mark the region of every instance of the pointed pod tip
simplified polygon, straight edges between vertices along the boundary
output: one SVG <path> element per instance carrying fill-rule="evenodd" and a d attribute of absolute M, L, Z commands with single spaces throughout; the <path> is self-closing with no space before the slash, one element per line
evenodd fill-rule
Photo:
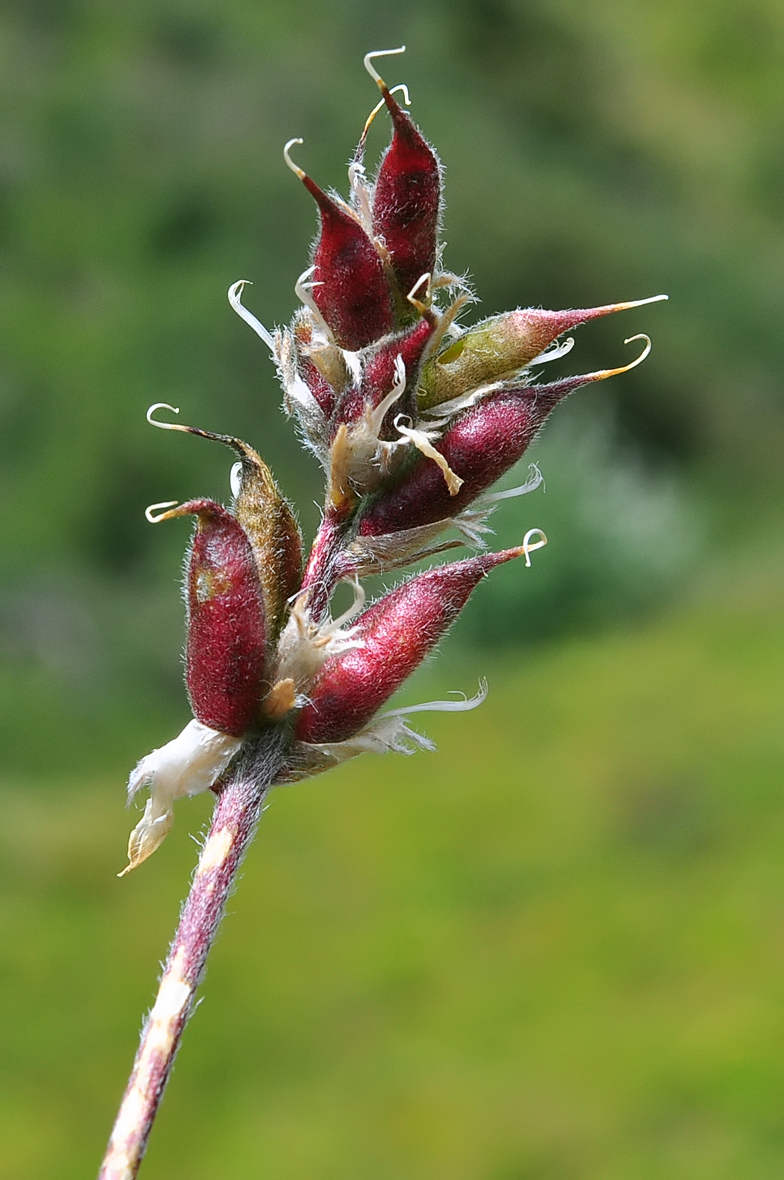
<path fill-rule="evenodd" d="M 633 301 L 624 301 L 588 308 L 567 309 L 557 311 L 533 308 L 520 309 L 510 315 L 520 319 L 523 323 L 527 322 L 533 325 L 540 325 L 551 340 L 583 323 L 620 312 L 667 300 L 670 298 L 666 293 Z"/>
<path fill-rule="evenodd" d="M 283 149 L 284 160 L 289 169 L 300 179 L 322 209 L 333 204 L 327 195 L 306 172 L 293 161 L 290 155 L 290 148 L 294 145 L 301 145 L 305 141 L 299 137 L 295 137 L 286 142 Z"/>
<path fill-rule="evenodd" d="M 577 323 L 632 309 L 663 301 L 668 301 L 669 297 L 666 293 L 631 301 L 624 301 L 571 312 L 554 313 L 573 320 L 574 327 Z"/>
<path fill-rule="evenodd" d="M 637 340 L 645 341 L 643 349 L 635 359 L 626 365 L 574 376 L 542 386 L 527 386 L 528 390 L 539 396 L 543 394 L 556 395 L 559 400 L 582 386 L 603 381 L 609 378 L 627 373 L 644 362 L 652 350 L 652 343 L 650 337 L 644 333 L 639 333 L 625 339 L 624 344 L 629 344 Z"/>
<path fill-rule="evenodd" d="M 295 144 L 301 144 L 305 141 L 300 138 L 294 138 L 286 142 L 283 151 L 284 159 L 288 167 L 300 180 L 313 197 L 320 209 L 322 216 L 342 218 L 347 217 L 353 220 L 354 216 L 348 208 L 325 192 L 310 176 L 291 159 L 289 148 Z M 230 300 L 237 311 L 238 309 L 234 302 Z"/>

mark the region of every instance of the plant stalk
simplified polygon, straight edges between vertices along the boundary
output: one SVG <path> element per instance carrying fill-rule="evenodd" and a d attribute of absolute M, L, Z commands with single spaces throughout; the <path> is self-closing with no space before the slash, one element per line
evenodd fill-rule
<path fill-rule="evenodd" d="M 214 810 L 209 830 L 162 974 L 156 1000 L 146 1020 L 130 1077 L 97 1180 L 135 1180 L 185 1026 L 193 1011 L 195 997 L 238 870 L 255 833 L 265 795 L 278 774 L 285 752 L 285 736 L 279 729 L 269 729 L 247 747 L 227 776 Z"/>

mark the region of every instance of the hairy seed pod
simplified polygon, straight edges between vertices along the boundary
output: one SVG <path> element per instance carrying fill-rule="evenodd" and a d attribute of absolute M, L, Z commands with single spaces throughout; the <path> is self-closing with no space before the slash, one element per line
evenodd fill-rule
<path fill-rule="evenodd" d="M 606 378 L 621 370 L 605 370 L 596 373 L 572 377 L 544 386 L 511 386 L 485 398 L 458 415 L 445 431 L 435 449 L 463 482 L 456 494 L 451 495 L 440 468 L 426 457 L 418 458 L 396 487 L 376 499 L 364 514 L 359 527 L 360 535 L 375 536 L 429 524 L 460 513 L 513 466 L 522 456 L 556 405 L 577 388 Z"/>
<path fill-rule="evenodd" d="M 402 413 L 413 414 L 416 410 L 413 392 L 416 387 L 420 366 L 436 330 L 436 320 L 428 315 L 406 331 L 381 344 L 368 359 L 363 376 L 362 389 L 366 406 L 377 407 L 393 385 L 396 360 L 400 358 L 405 368 L 407 384 L 406 391 L 390 412 L 392 416 Z"/>
<path fill-rule="evenodd" d="M 268 642 L 274 642 L 285 620 L 287 599 L 298 589 L 302 564 L 302 543 L 300 530 L 291 508 L 280 492 L 269 468 L 254 448 L 235 436 L 219 434 L 192 426 L 155 423 L 167 429 L 180 431 L 221 443 L 233 450 L 238 459 L 233 515 L 245 533 L 251 545 L 262 590 Z M 160 518 L 182 514 L 177 510 Z"/>
<path fill-rule="evenodd" d="M 302 741 L 312 743 L 332 743 L 347 740 L 365 726 L 377 711 L 418 666 L 455 619 L 478 583 L 492 568 L 522 554 L 522 547 L 488 554 L 435 568 L 414 577 L 386 595 L 361 615 L 357 623 L 358 646 L 327 660 L 308 694 L 309 700 L 296 719 L 295 734 Z"/>
<path fill-rule="evenodd" d="M 287 142 L 283 157 L 317 203 L 320 224 L 309 265 L 294 286 L 301 305 L 289 327 L 269 331 L 241 301 L 246 279 L 229 287 L 229 304 L 270 350 L 283 385 L 285 413 L 296 413 L 304 439 L 324 469 L 326 485 L 322 519 L 303 571 L 298 523 L 258 453 L 239 439 L 152 418 L 162 402 L 150 408 L 151 425 L 197 434 L 230 446 L 239 461 L 232 470 L 232 510 L 202 498 L 154 516 L 170 504 L 151 505 L 148 520 L 192 514 L 198 519 L 188 559 L 187 685 L 195 717 L 176 739 L 142 759 L 130 779 L 130 794 L 149 786 L 150 797 L 129 844 L 130 868 L 148 856 L 170 828 L 173 800 L 232 781 L 232 760 L 242 754 L 242 791 L 252 785 L 247 775 L 265 774 L 258 788 L 310 774 L 367 750 L 402 750 L 429 742 L 408 727 L 400 709 L 370 720 L 443 635 L 483 576 L 498 564 L 546 543 L 530 544 L 531 528 L 521 549 L 481 555 L 414 576 L 367 610 L 360 578 L 401 569 L 464 543 L 441 535 L 452 526 L 477 547 L 496 500 L 533 490 L 542 480 L 538 469 L 519 489 L 483 494 L 519 460 L 557 403 L 578 387 L 624 372 L 648 356 L 649 341 L 633 364 L 539 385 L 529 370 L 566 355 L 574 340 L 558 338 L 585 321 L 667 297 L 565 311 L 519 308 L 464 329 L 457 319 L 473 297 L 466 282 L 442 267 L 439 239 L 442 177 L 438 156 L 392 94 L 400 90 L 411 105 L 405 83 L 388 88 L 373 61 L 405 51 L 400 48 L 367 52 L 364 65 L 382 94 L 366 120 L 349 170 L 350 202 L 323 190 L 292 161 Z M 363 162 L 368 130 L 385 107 L 392 121 L 391 139 L 370 182 Z M 353 605 L 336 619 L 330 610 L 338 583 L 350 579 L 356 586 Z M 431 702 L 419 708 L 463 709 L 481 703 L 482 693 L 470 702 Z M 283 764 L 261 768 L 274 746 Z M 213 872 L 216 852 L 205 857 Z"/>
<path fill-rule="evenodd" d="M 389 332 L 394 327 L 394 319 L 391 292 L 380 255 L 354 213 L 349 207 L 328 195 L 301 169 L 295 170 L 319 206 L 321 229 L 313 257 L 314 269 L 312 280 L 313 299 L 340 347 L 353 351 L 360 349 Z"/>
<path fill-rule="evenodd" d="M 586 309 L 553 311 L 534 308 L 520 309 L 489 318 L 469 329 L 424 367 L 417 397 L 419 408 L 424 410 L 462 396 L 483 385 L 508 378 L 530 364 L 563 334 L 588 321 L 659 300 L 659 297 Z"/>
<path fill-rule="evenodd" d="M 440 198 L 440 169 L 436 155 L 406 112 L 402 110 L 386 87 L 382 85 L 382 93 L 393 122 L 392 141 L 381 161 L 375 181 L 372 211 L 374 232 L 382 239 L 388 251 L 401 296 L 405 298 L 424 273 L 432 274 L 435 268 Z"/>
<path fill-rule="evenodd" d="M 234 438 L 231 444 L 240 457 L 240 486 L 235 500 L 234 511 L 252 546 L 263 594 L 269 642 L 276 639 L 286 619 L 286 603 L 299 587 L 302 565 L 302 546 L 300 530 L 291 508 L 278 489 L 270 470 L 254 449 Z"/>
<path fill-rule="evenodd" d="M 186 682 L 194 715 L 203 725 L 238 737 L 245 733 L 257 718 L 265 684 L 266 633 L 262 590 L 252 546 L 242 526 L 231 513 L 212 501 L 200 498 L 175 508 L 158 519 L 194 514 L 198 518 L 187 564 L 188 633 L 186 655 Z"/>

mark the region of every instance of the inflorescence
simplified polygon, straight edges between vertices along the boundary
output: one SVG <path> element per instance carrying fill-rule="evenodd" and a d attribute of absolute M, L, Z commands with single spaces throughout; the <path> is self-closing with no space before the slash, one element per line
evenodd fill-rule
<path fill-rule="evenodd" d="M 406 112 L 381 77 L 369 52 L 364 61 L 383 97 L 367 121 L 349 170 L 350 199 L 323 191 L 292 159 L 290 140 L 283 157 L 317 203 L 320 225 L 310 265 L 295 285 L 302 305 L 289 327 L 270 333 L 242 304 L 243 280 L 230 287 L 229 302 L 269 348 L 283 385 L 285 410 L 296 417 L 304 440 L 327 473 L 322 521 L 306 561 L 298 522 L 260 455 L 240 439 L 154 418 L 155 411 L 176 409 L 160 402 L 147 411 L 150 424 L 222 442 L 235 453 L 230 508 L 207 499 L 153 505 L 146 513 L 151 522 L 191 515 L 197 519 L 187 565 L 188 624 L 186 682 L 194 718 L 177 738 L 143 758 L 130 777 L 129 795 L 150 788 L 144 815 L 130 836 L 128 871 L 152 854 L 171 827 L 174 799 L 219 787 L 234 758 L 267 727 L 279 727 L 287 736 L 287 754 L 277 782 L 290 782 L 319 772 L 364 751 L 411 751 L 430 742 L 407 726 L 405 715 L 425 709 L 469 709 L 484 699 L 484 688 L 471 700 L 438 702 L 378 713 L 444 634 L 482 578 L 496 566 L 546 545 L 544 533 L 531 528 L 518 547 L 494 553 L 485 549 L 486 522 L 498 499 L 533 490 L 542 479 L 534 465 L 522 487 L 493 495 L 490 487 L 521 458 L 555 406 L 577 388 L 625 372 L 648 356 L 648 337 L 638 358 L 625 366 L 538 384 L 531 368 L 564 356 L 574 342 L 562 335 L 583 322 L 661 298 L 577 310 L 518 309 L 464 328 L 458 319 L 472 297 L 465 280 L 443 269 L 440 236 L 443 176 L 439 158 Z M 427 568 L 365 606 L 362 578 L 391 572 L 465 543 L 477 550 L 473 557 Z M 393 132 L 372 181 L 365 175 L 364 152 L 368 126 L 385 105 Z M 338 618 L 329 613 L 334 590 L 343 581 L 354 587 L 354 605 Z"/>

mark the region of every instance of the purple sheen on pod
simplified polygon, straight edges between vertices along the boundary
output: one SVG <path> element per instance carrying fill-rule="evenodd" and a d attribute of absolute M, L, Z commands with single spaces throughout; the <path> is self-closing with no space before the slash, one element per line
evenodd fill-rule
<path fill-rule="evenodd" d="M 518 309 L 507 314 L 520 340 L 525 339 L 527 350 L 530 354 L 528 361 L 533 360 L 562 334 L 586 322 L 622 311 L 632 309 L 668 299 L 668 295 L 658 295 L 637 300 L 621 302 L 589 308 L 552 311 L 536 308 Z"/>
<path fill-rule="evenodd" d="M 243 735 L 257 718 L 265 686 L 266 630 L 262 590 L 252 546 L 243 528 L 230 512 L 208 499 L 192 500 L 165 514 L 165 518 L 195 514 L 197 525 L 190 549 L 187 573 L 188 633 L 186 655 L 186 681 L 194 716 L 206 726 L 238 737 Z"/>
<path fill-rule="evenodd" d="M 368 724 L 377 711 L 412 673 L 453 622 L 479 582 L 492 568 L 522 554 L 521 547 L 437 567 L 415 576 L 385 596 L 362 614 L 356 623 L 361 645 L 327 659 L 308 694 L 309 700 L 295 720 L 295 736 L 307 743 L 332 743 L 347 740 Z"/>
<path fill-rule="evenodd" d="M 364 749 L 403 749 L 407 731 L 399 709 L 370 725 L 376 713 L 439 641 L 488 571 L 547 542 L 528 544 L 533 528 L 520 548 L 479 555 L 415 575 L 362 612 L 361 578 L 398 569 L 464 543 L 441 535 L 453 523 L 468 541 L 481 544 L 482 525 L 498 497 L 481 495 L 520 459 L 556 404 L 575 389 L 635 367 L 651 348 L 625 367 L 533 386 L 529 367 L 564 356 L 574 342 L 549 347 L 577 324 L 664 297 L 576 310 L 517 309 L 462 330 L 456 318 L 472 297 L 466 282 L 442 268 L 438 241 L 442 178 L 438 157 L 383 81 L 371 61 L 403 48 L 368 52 L 364 63 L 384 96 L 369 115 L 349 175 L 352 205 L 323 190 L 291 161 L 288 142 L 283 157 L 317 202 L 320 224 L 309 266 L 294 287 L 302 304 L 289 327 L 270 332 L 241 304 L 242 279 L 228 290 L 231 304 L 272 352 L 283 385 L 285 411 L 296 413 L 305 439 L 326 472 L 323 518 L 302 572 L 301 535 L 295 518 L 259 454 L 238 438 L 156 420 L 147 414 L 152 425 L 208 437 L 229 446 L 241 461 L 232 468 L 232 510 L 201 498 L 153 516 L 165 503 L 146 510 L 150 522 L 192 514 L 198 519 L 188 554 L 186 681 L 194 718 L 179 737 L 141 761 L 131 777 L 131 792 L 149 784 L 150 798 L 128 846 L 131 867 L 149 855 L 167 832 L 174 798 L 221 786 L 232 759 L 249 743 L 255 757 L 241 771 L 258 776 L 257 788 L 306 776 Z M 372 184 L 367 182 L 362 154 L 368 127 L 385 104 L 393 130 Z M 356 579 L 354 604 L 336 619 L 330 609 L 337 583 Z M 209 846 L 197 876 L 226 864 L 223 850 Z M 276 726 L 274 747 L 255 746 L 263 727 Z"/>
<path fill-rule="evenodd" d="M 374 232 L 385 242 L 401 295 L 404 299 L 424 273 L 433 273 L 436 260 L 437 236 L 440 205 L 440 169 L 436 155 L 406 112 L 400 107 L 385 85 L 382 93 L 393 123 L 392 141 L 381 161 L 375 181 L 372 211 Z"/>

